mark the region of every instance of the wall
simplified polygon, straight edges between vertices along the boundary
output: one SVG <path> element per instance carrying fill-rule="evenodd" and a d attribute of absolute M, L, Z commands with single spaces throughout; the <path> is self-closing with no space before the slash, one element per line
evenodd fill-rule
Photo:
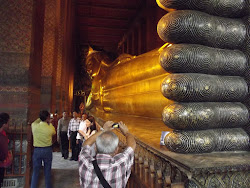
<path fill-rule="evenodd" d="M 46 109 L 54 113 L 57 109 L 59 114 L 64 110 L 70 111 L 72 107 L 73 84 L 74 74 L 74 54 L 73 39 L 75 6 L 73 0 L 9 0 L 7 1 L 1 1 L 0 12 L 0 108 L 0 112 L 6 112 L 10 114 L 11 118 L 9 133 L 9 137 L 11 138 L 10 149 L 17 149 L 15 144 L 19 143 L 19 148 L 21 147 L 24 153 L 21 152 L 23 156 L 21 166 L 18 161 L 21 153 L 15 153 L 14 162 L 12 166 L 13 170 L 4 177 L 9 178 L 13 178 L 19 176 L 18 180 L 19 184 L 18 187 L 23 187 L 25 170 L 20 174 L 16 174 L 17 169 L 26 169 L 27 161 L 26 153 L 27 149 L 27 136 L 15 137 L 13 142 L 12 136 L 16 134 L 21 135 L 25 135 L 26 133 L 28 122 L 33 122 L 38 116 L 40 109 Z"/>
<path fill-rule="evenodd" d="M 123 38 L 120 42 L 118 46 L 118 49 L 119 53 L 127 53 L 133 55 L 139 55 L 150 51 L 156 48 L 161 47 L 164 43 L 159 38 L 157 32 L 157 24 L 160 19 L 166 12 L 159 8 L 155 2 L 155 1 L 150 0 L 146 0 L 141 8 L 138 12 L 137 15 L 134 20 L 130 25 L 130 28 L 127 33 L 124 34 Z"/>

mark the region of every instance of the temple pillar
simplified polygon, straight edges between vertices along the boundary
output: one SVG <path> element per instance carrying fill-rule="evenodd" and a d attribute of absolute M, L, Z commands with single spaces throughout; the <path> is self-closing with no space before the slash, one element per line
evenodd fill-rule
<path fill-rule="evenodd" d="M 62 71 L 63 57 L 62 59 L 63 45 L 64 27 L 64 22 L 65 2 L 63 1 L 57 1 L 60 12 L 59 10 L 57 15 L 58 25 L 58 50 L 57 55 L 58 53 L 57 64 L 57 68 L 55 72 L 56 76 L 56 87 L 55 104 L 54 111 L 57 111 L 61 113 L 62 109 Z"/>
<path fill-rule="evenodd" d="M 133 55 L 134 55 L 133 52 L 133 30 L 132 30 L 129 36 L 130 44 L 130 54 Z"/>
<path fill-rule="evenodd" d="M 146 50 L 144 53 L 147 51 L 150 51 L 154 49 L 159 47 L 164 44 L 159 38 L 157 33 L 157 29 L 155 25 L 156 25 L 162 16 L 166 14 L 166 11 L 163 10 L 159 8 L 155 2 L 156 1 L 147 0 L 147 3 L 145 11 L 145 15 L 146 19 L 145 21 L 146 27 L 142 30 L 145 31 L 146 31 Z"/>
<path fill-rule="evenodd" d="M 69 112 L 72 111 L 73 105 L 72 107 L 73 96 L 74 76 L 76 56 L 75 55 L 76 47 L 75 42 L 75 38 L 72 37 L 76 35 L 74 32 L 75 32 L 75 9 L 76 5 L 74 0 L 67 0 L 65 4 L 65 20 L 64 24 L 65 24 L 64 30 L 63 51 L 63 61 L 64 65 L 62 79 L 63 77 L 64 82 L 64 86 L 65 92 L 63 92 L 64 96 L 62 97 L 65 102 L 64 105 L 63 110 L 65 110 Z"/>
<path fill-rule="evenodd" d="M 131 54 L 134 55 L 135 55 L 135 28 L 134 28 L 131 34 Z"/>
<path fill-rule="evenodd" d="M 127 36 L 126 41 L 127 46 L 126 49 L 126 53 L 130 54 L 128 53 L 130 53 L 130 49 L 129 46 L 130 48 L 130 43 L 129 36 Z"/>
<path fill-rule="evenodd" d="M 127 53 L 127 43 L 128 42 L 124 41 L 124 53 Z"/>
<path fill-rule="evenodd" d="M 137 23 L 133 31 L 133 55 L 138 55 L 138 23 Z"/>
<path fill-rule="evenodd" d="M 142 22 L 138 23 L 137 29 L 138 37 L 137 41 L 138 45 L 138 51 L 137 49 L 138 55 L 142 53 L 142 30 L 141 23 Z"/>
<path fill-rule="evenodd" d="M 144 18 L 142 18 L 140 24 L 138 32 L 138 55 L 145 53 L 146 51 L 147 40 L 146 35 L 146 23 Z"/>
<path fill-rule="evenodd" d="M 25 176 L 26 164 L 28 167 L 27 146 L 27 138 L 28 122 L 36 119 L 40 110 L 40 97 L 42 57 L 43 51 L 44 18 L 45 4 L 44 0 L 10 0 L 6 1 L 2 1 L 0 8 L 0 62 L 0 112 L 6 112 L 10 114 L 9 138 L 13 155 L 13 164 L 7 171 L 4 182 L 11 178 L 15 183 L 15 187 L 24 187 L 25 181 L 29 181 L 29 177 Z"/>
<path fill-rule="evenodd" d="M 53 113 L 57 111 L 59 113 L 65 110 L 67 111 L 71 110 L 71 106 L 72 100 L 68 99 L 71 95 L 70 92 L 74 92 L 69 89 L 70 75 L 73 74 L 73 69 L 72 62 L 74 62 L 74 57 L 72 51 L 75 48 L 71 45 L 73 41 L 72 36 L 73 28 L 66 29 L 66 25 L 71 26 L 75 22 L 72 22 L 74 11 L 72 11 L 73 4 L 71 0 L 66 1 L 46 0 L 45 20 L 44 27 L 45 32 L 43 40 L 44 40 L 43 51 L 42 70 L 41 81 L 42 79 L 41 90 L 41 109 L 45 109 Z"/>
<path fill-rule="evenodd" d="M 14 121 L 26 124 L 28 120 L 35 118 L 40 109 L 40 99 L 41 65 L 42 54 L 43 36 L 44 6 L 44 0 L 39 0 L 35 1 L 29 0 L 22 0 L 17 1 L 13 0 L 9 1 L 3 1 L 0 7 L 0 15 L 1 19 L 0 24 L 0 33 L 1 37 L 0 42 L 0 62 L 1 66 L 0 71 L 0 111 L 9 113 L 13 122 Z"/>
<path fill-rule="evenodd" d="M 5 176 L 6 182 L 9 179 L 15 180 L 15 187 L 24 187 L 26 178 L 26 187 L 29 187 L 30 178 L 31 150 L 31 133 L 27 122 L 32 122 L 37 118 L 41 109 L 49 110 L 53 113 L 56 108 L 56 98 L 59 102 L 60 111 L 62 108 L 62 101 L 64 101 L 64 109 L 70 111 L 73 97 L 73 89 L 75 53 L 74 52 L 75 48 L 73 45 L 74 15 L 75 2 L 72 0 L 63 1 L 49 0 L 9 0 L 1 2 L 0 11 L 0 73 L 0 112 L 6 112 L 10 114 L 11 119 L 10 124 L 10 128 L 8 132 L 11 148 L 14 155 L 13 165 L 9 167 Z M 61 2 L 68 4 L 61 9 Z M 61 95 L 56 96 L 57 90 Z M 67 17 L 67 23 L 63 20 Z M 69 29 L 65 27 L 68 24 Z"/>
<path fill-rule="evenodd" d="M 57 50 L 57 43 L 56 14 L 58 10 L 56 4 L 56 0 L 46 0 L 45 3 L 45 11 L 44 30 L 44 34 L 43 41 L 44 39 L 43 48 L 42 64 L 41 85 L 41 109 L 45 109 L 49 111 L 51 110 L 51 104 L 53 100 L 52 98 L 55 88 L 55 84 L 53 88 L 53 84 L 54 80 L 53 76 L 55 75 L 54 70 L 56 70 Z"/>

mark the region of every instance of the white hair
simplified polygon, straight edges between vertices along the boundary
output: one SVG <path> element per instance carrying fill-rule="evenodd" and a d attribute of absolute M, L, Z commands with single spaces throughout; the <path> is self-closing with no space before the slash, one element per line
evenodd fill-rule
<path fill-rule="evenodd" d="M 114 153 L 118 145 L 119 141 L 119 139 L 116 134 L 111 131 L 106 131 L 97 137 L 96 142 L 96 146 L 98 153 L 106 154 L 110 154 Z"/>

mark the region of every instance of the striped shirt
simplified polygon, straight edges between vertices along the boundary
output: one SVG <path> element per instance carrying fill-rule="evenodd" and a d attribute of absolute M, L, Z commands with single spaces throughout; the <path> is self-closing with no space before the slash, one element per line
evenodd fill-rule
<path fill-rule="evenodd" d="M 125 188 L 128 180 L 131 173 L 131 168 L 133 164 L 134 158 L 134 152 L 132 148 L 131 147 L 127 147 L 123 152 L 118 154 L 113 157 L 107 154 L 97 154 L 96 158 L 98 165 L 100 168 L 103 175 L 106 180 L 110 185 L 113 188 Z M 79 167 L 80 183 L 80 187 L 83 188 L 101 188 L 103 187 L 100 182 L 95 172 L 92 162 L 94 159 L 91 155 L 91 146 L 87 145 L 83 147 L 79 156 Z"/>
<path fill-rule="evenodd" d="M 70 137 L 70 133 L 73 132 L 78 131 L 79 130 L 79 126 L 81 121 L 79 118 L 74 119 L 76 118 L 72 118 L 69 123 L 68 130 L 68 137 Z"/>

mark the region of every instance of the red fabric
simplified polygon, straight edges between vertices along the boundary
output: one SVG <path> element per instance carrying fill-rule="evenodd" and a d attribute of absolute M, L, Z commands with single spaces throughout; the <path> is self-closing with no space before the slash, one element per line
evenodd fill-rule
<path fill-rule="evenodd" d="M 3 130 L 4 131 L 0 132 L 2 135 L 7 136 L 6 132 Z"/>
<path fill-rule="evenodd" d="M 0 132 L 0 144 L 1 142 L 0 147 L 0 161 L 3 161 L 7 158 L 8 154 L 8 139 L 6 135 L 5 131 L 1 131 L 3 132 Z"/>
<path fill-rule="evenodd" d="M 1 134 L 7 137 L 8 138 L 6 132 L 5 131 L 4 129 L 1 133 L 0 131 L 0 135 Z M 8 139 L 8 143 L 9 143 L 9 139 Z"/>

